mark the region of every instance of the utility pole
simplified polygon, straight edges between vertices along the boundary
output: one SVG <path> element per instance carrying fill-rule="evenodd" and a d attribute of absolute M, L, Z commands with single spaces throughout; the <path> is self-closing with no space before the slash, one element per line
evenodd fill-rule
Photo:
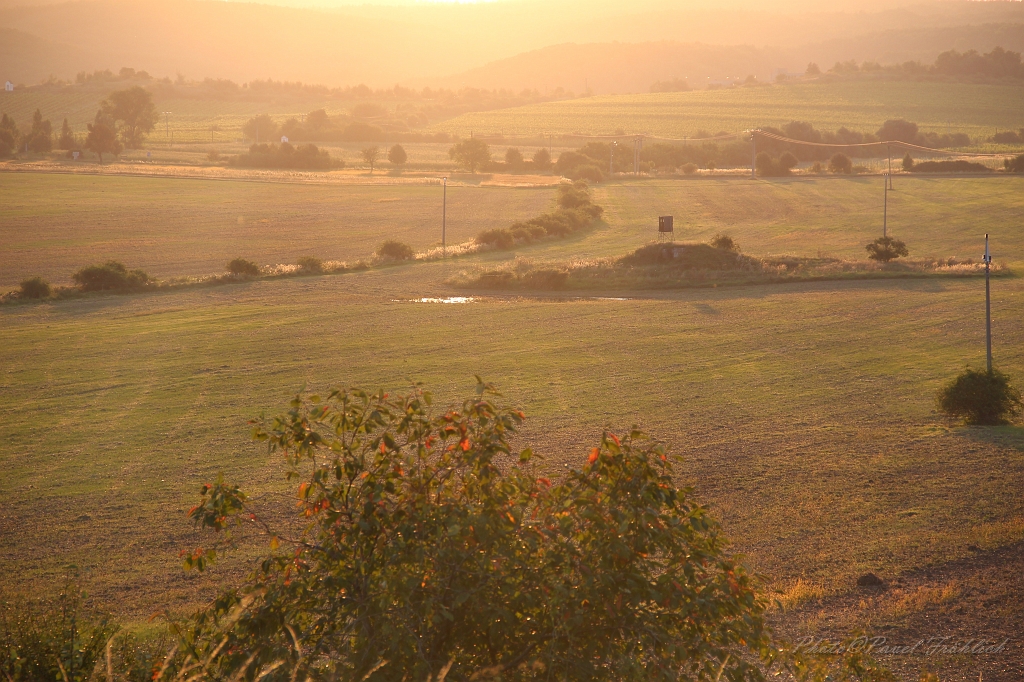
<path fill-rule="evenodd" d="M 170 139 L 169 130 L 169 116 L 172 112 L 166 111 L 162 112 L 165 117 L 165 138 Z"/>
<path fill-rule="evenodd" d="M 614 160 L 614 152 L 617 142 L 613 141 L 610 146 L 610 154 L 609 173 L 610 178 L 613 174 Z"/>
<path fill-rule="evenodd" d="M 751 129 L 751 178 L 756 180 L 756 144 L 755 131 Z"/>
<path fill-rule="evenodd" d="M 443 259 L 446 259 L 446 192 L 447 178 L 446 176 L 442 178 L 443 188 L 443 202 L 442 225 L 442 251 Z"/>
<path fill-rule="evenodd" d="M 888 189 L 892 190 L 892 183 L 891 176 L 892 178 L 891 149 L 891 145 L 887 145 L 888 163 Z"/>
<path fill-rule="evenodd" d="M 888 183 L 888 173 L 883 179 L 884 195 L 883 222 L 883 237 L 887 237 L 887 205 Z"/>
<path fill-rule="evenodd" d="M 985 235 L 985 251 L 984 256 L 986 280 L 986 342 L 987 364 L 987 371 L 991 375 L 993 371 L 992 350 L 991 325 L 990 286 L 990 268 L 992 259 L 989 248 L 989 234 Z"/>

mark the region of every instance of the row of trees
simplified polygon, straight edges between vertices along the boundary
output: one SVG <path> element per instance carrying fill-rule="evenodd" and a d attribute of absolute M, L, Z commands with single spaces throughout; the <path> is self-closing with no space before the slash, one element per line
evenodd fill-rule
<path fill-rule="evenodd" d="M 88 124 L 88 131 L 84 144 L 80 143 L 66 118 L 56 139 L 51 122 L 43 117 L 41 111 L 37 109 L 33 116 L 30 130 L 22 134 L 13 119 L 4 113 L 0 119 L 0 156 L 7 156 L 19 150 L 36 153 L 47 153 L 55 147 L 71 151 L 83 148 L 97 153 L 101 161 L 104 154 L 118 155 L 124 148 L 139 148 L 157 121 L 157 114 L 151 93 L 140 87 L 136 86 L 112 93 L 102 102 L 92 124 Z"/>
<path fill-rule="evenodd" d="M 830 74 L 843 75 L 870 74 L 911 77 L 917 78 L 931 76 L 956 79 L 976 80 L 981 79 L 1024 79 L 1024 64 L 1020 53 L 1006 50 L 1001 47 L 995 47 L 990 53 L 981 53 L 973 49 L 962 53 L 954 49 L 940 54 L 932 66 L 918 61 L 910 61 L 899 64 L 884 65 L 867 61 L 859 63 L 854 60 L 838 62 L 829 70 Z M 807 76 L 821 76 L 821 70 L 816 64 L 812 63 L 807 66 Z"/>

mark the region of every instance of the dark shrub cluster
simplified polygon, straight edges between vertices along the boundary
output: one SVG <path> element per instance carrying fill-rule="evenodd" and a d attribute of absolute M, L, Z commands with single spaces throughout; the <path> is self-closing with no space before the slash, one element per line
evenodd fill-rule
<path fill-rule="evenodd" d="M 853 171 L 853 167 L 852 160 L 846 155 L 842 153 L 835 153 L 829 160 L 829 164 L 828 169 L 830 173 L 841 174 L 851 174 Z"/>
<path fill-rule="evenodd" d="M 992 170 L 983 164 L 961 160 L 944 160 L 942 161 L 933 161 L 915 162 L 910 171 L 918 173 L 951 173 L 955 172 L 988 173 Z"/>
<path fill-rule="evenodd" d="M 558 190 L 558 209 L 527 221 L 516 223 L 507 228 L 495 228 L 484 231 L 478 234 L 475 241 L 479 244 L 485 244 L 501 250 L 507 249 L 548 237 L 563 237 L 590 226 L 599 219 L 603 212 L 602 208 L 592 203 L 588 186 L 582 182 L 577 182 L 571 185 L 561 185 Z"/>
<path fill-rule="evenodd" d="M 999 144 L 1019 144 L 1024 143 L 1024 127 L 1018 131 L 1003 131 L 995 133 L 991 139 L 992 142 Z"/>
<path fill-rule="evenodd" d="M 405 261 L 413 259 L 414 255 L 414 251 L 411 246 L 402 242 L 395 240 L 387 240 L 380 245 L 376 251 L 377 255 L 385 260 L 398 261 Z"/>
<path fill-rule="evenodd" d="M 21 282 L 19 294 L 22 298 L 33 299 L 37 299 L 48 298 L 52 293 L 50 285 L 42 278 L 37 276 Z"/>
<path fill-rule="evenodd" d="M 300 258 L 295 262 L 301 269 L 305 273 L 319 274 L 323 272 L 323 263 L 321 259 L 313 256 L 305 256 Z"/>
<path fill-rule="evenodd" d="M 295 147 L 285 141 L 279 145 L 271 144 L 255 144 L 251 146 L 248 153 L 232 157 L 230 164 L 239 167 L 279 169 L 328 170 L 334 168 L 340 168 L 344 166 L 343 160 L 332 158 L 326 150 L 318 149 L 314 144 L 307 144 Z"/>
<path fill-rule="evenodd" d="M 1008 172 L 1017 173 L 1024 173 L 1024 154 L 1021 154 L 1012 159 L 1008 159 L 1004 160 L 1004 167 Z"/>
<path fill-rule="evenodd" d="M 966 424 L 977 425 L 997 425 L 1006 423 L 1024 408 L 1020 392 L 1011 385 L 1008 376 L 995 369 L 991 372 L 972 369 L 968 368 L 943 388 L 939 393 L 937 399 L 939 408 L 950 417 L 963 420 Z"/>
<path fill-rule="evenodd" d="M 778 177 L 787 176 L 791 174 L 792 169 L 798 165 L 799 161 L 793 153 L 786 151 L 777 159 L 766 152 L 758 153 L 755 159 L 755 166 L 757 174 L 762 177 Z"/>
<path fill-rule="evenodd" d="M 908 256 L 909 252 L 905 242 L 886 236 L 877 239 L 866 246 L 866 250 L 870 259 L 881 262 L 888 262 L 895 259 Z"/>
<path fill-rule="evenodd" d="M 105 264 L 90 266 L 82 269 L 73 275 L 73 279 L 80 287 L 82 291 L 101 291 L 105 290 L 124 291 L 141 288 L 151 281 L 148 275 L 140 269 L 129 270 L 121 263 L 117 261 L 109 261 Z"/>
<path fill-rule="evenodd" d="M 722 246 L 697 243 L 655 243 L 646 245 L 618 260 L 620 264 L 631 266 L 666 266 L 686 270 L 728 270 L 743 269 L 747 264 L 749 259 L 739 254 L 734 242 L 726 236 L 719 236 L 715 240 L 728 240 L 728 244 L 724 241 L 718 241 Z"/>
<path fill-rule="evenodd" d="M 260 273 L 259 267 L 256 263 L 243 258 L 235 258 L 227 264 L 227 270 L 232 274 L 242 276 L 258 277 Z"/>

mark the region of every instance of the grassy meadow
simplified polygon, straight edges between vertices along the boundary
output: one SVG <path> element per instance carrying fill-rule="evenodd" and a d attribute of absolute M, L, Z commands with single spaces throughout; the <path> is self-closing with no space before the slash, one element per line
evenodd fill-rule
<path fill-rule="evenodd" d="M 466 135 L 471 131 L 481 135 L 525 136 L 543 134 L 612 134 L 618 131 L 674 138 L 693 137 L 701 130 L 714 134 L 720 131 L 733 133 L 760 126 L 780 126 L 794 120 L 809 122 L 819 129 L 835 130 L 841 127 L 872 133 L 887 119 L 902 118 L 916 122 L 924 132 L 965 132 L 973 138 L 988 137 L 998 130 L 1016 130 L 1024 125 L 1024 115 L 1020 110 L 1021 90 L 1020 86 L 925 82 L 840 81 L 824 83 L 800 83 L 672 93 L 596 96 L 494 111 L 468 113 L 432 126 L 434 130 Z"/>
<path fill-rule="evenodd" d="M 74 565 L 82 573 L 92 601 L 137 624 L 159 608 L 186 609 L 238 575 L 258 547 L 248 546 L 208 575 L 183 574 L 177 552 L 200 542 L 184 518 L 201 485 L 222 471 L 255 493 L 259 505 L 280 504 L 280 464 L 249 439 L 248 419 L 281 410 L 302 386 L 358 385 L 396 389 L 422 380 L 447 404 L 472 391 L 474 373 L 499 384 L 529 418 L 519 441 L 541 452 L 550 471 L 581 462 L 606 426 L 620 431 L 637 423 L 686 457 L 682 476 L 722 520 L 735 546 L 794 609 L 780 614 L 790 631 L 844 623 L 899 631 L 953 607 L 943 601 L 903 599 L 899 590 L 858 602 L 853 581 L 867 570 L 908 585 L 928 570 L 928 589 L 945 589 L 944 566 L 1024 541 L 1024 431 L 1019 427 L 963 428 L 944 423 L 933 406 L 936 389 L 966 364 L 984 363 L 983 284 L 979 279 L 802 283 L 649 293 L 611 291 L 594 297 L 473 295 L 466 303 L 421 302 L 467 293 L 444 283 L 460 270 L 522 257 L 539 262 L 620 255 L 652 240 L 658 215 L 674 214 L 679 240 L 702 240 L 727 231 L 747 253 L 862 257 L 864 244 L 881 233 L 881 178 L 823 178 L 769 181 L 729 178 L 622 180 L 595 187 L 595 201 L 606 208 L 604 224 L 568 239 L 448 261 L 140 295 L 101 295 L 57 302 L 0 306 L 0 500 L 0 589 L 42 593 Z M 37 273 L 62 283 L 80 266 L 114 257 L 159 277 L 216 272 L 235 254 L 274 264 L 310 254 L 326 259 L 359 259 L 389 236 L 423 249 L 439 241 L 440 188 L 421 186 L 348 186 L 2 172 L 0 287 Z M 996 259 L 1021 266 L 1024 178 L 898 178 L 890 196 L 889 227 L 920 256 L 980 256 L 984 232 L 993 233 Z M 448 235 L 451 243 L 551 208 L 553 189 L 449 187 Z M 1024 378 L 1024 280 L 1007 276 L 993 282 L 997 364 L 1020 381 Z M 955 584 L 964 595 L 980 589 L 972 573 Z M 983 624 L 986 611 L 972 605 L 960 619 Z M 824 605 L 826 615 L 799 611 L 808 604 Z M 840 613 L 828 599 L 853 600 Z"/>

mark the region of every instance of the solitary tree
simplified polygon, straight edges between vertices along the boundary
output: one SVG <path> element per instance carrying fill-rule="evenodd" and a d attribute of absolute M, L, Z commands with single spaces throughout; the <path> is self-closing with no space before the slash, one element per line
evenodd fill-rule
<path fill-rule="evenodd" d="M 877 239 L 866 246 L 867 253 L 870 259 L 882 262 L 887 262 L 902 257 L 906 257 L 909 253 L 905 242 L 886 236 Z"/>
<path fill-rule="evenodd" d="M 116 123 L 100 109 L 96 115 L 94 122 L 88 125 L 88 133 L 85 148 L 94 152 L 98 155 L 101 165 L 105 153 L 117 156 L 122 150 L 122 146 L 118 138 Z"/>
<path fill-rule="evenodd" d="M 453 146 L 449 151 L 449 155 L 458 165 L 466 168 L 472 173 L 479 167 L 488 163 L 491 159 L 491 154 L 488 145 L 481 140 L 473 138 L 462 141 Z"/>
<path fill-rule="evenodd" d="M 366 148 L 361 151 L 361 155 L 363 159 L 370 167 L 370 174 L 372 175 L 374 167 L 380 156 L 380 149 L 376 146 L 372 146 Z"/>
<path fill-rule="evenodd" d="M 6 156 L 14 152 L 20 135 L 16 124 L 13 119 L 5 113 L 0 118 L 0 156 Z"/>
<path fill-rule="evenodd" d="M 120 131 L 124 145 L 128 148 L 139 148 L 148 133 L 152 131 L 158 119 L 158 115 L 153 102 L 152 94 L 140 86 L 134 86 L 128 89 L 111 93 L 101 105 L 101 110 L 112 120 L 120 123 Z"/>
<path fill-rule="evenodd" d="M 40 110 L 37 109 L 33 115 L 32 127 L 25 137 L 25 143 L 30 151 L 37 153 L 42 153 L 49 152 L 52 148 L 52 126 L 49 120 L 43 120 Z"/>
<path fill-rule="evenodd" d="M 397 144 L 388 151 L 388 161 L 398 167 L 404 166 L 407 161 L 407 153 L 401 145 Z"/>
<path fill-rule="evenodd" d="M 917 124 L 903 119 L 893 119 L 885 121 L 876 134 L 880 141 L 900 141 L 910 143 L 914 143 L 917 141 L 919 132 Z"/>
<path fill-rule="evenodd" d="M 70 126 L 67 118 L 65 118 L 62 127 L 59 139 L 58 140 L 58 148 L 65 150 L 71 150 L 77 148 L 78 143 Z"/>
<path fill-rule="evenodd" d="M 505 164 L 511 169 L 517 169 L 521 167 L 523 163 L 523 156 L 518 148 L 511 147 L 507 149 L 505 156 Z"/>
<path fill-rule="evenodd" d="M 840 153 L 835 153 L 829 161 L 829 170 L 831 173 L 844 174 L 852 174 L 852 161 L 847 155 Z"/>
<path fill-rule="evenodd" d="M 812 62 L 808 64 L 805 72 L 807 76 L 817 76 L 821 74 L 820 67 L 816 63 Z"/>
<path fill-rule="evenodd" d="M 902 161 L 902 167 L 904 171 L 909 172 L 913 170 L 915 164 L 914 160 L 908 151 Z"/>
<path fill-rule="evenodd" d="M 532 158 L 535 168 L 539 170 L 548 170 L 551 166 L 552 163 L 550 154 L 546 148 L 540 148 L 534 153 Z"/>
<path fill-rule="evenodd" d="M 266 143 L 271 141 L 278 131 L 278 126 L 268 114 L 262 114 L 248 120 L 242 127 L 243 134 L 249 139 L 259 143 Z"/>

